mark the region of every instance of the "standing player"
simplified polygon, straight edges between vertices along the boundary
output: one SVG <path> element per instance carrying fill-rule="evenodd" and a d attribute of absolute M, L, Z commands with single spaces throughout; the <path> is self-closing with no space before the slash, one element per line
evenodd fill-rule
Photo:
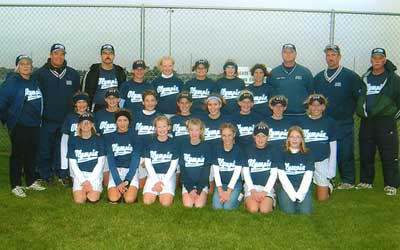
<path fill-rule="evenodd" d="M 323 94 L 329 101 L 329 105 L 324 112 L 336 121 L 337 132 L 337 161 L 341 180 L 338 189 L 349 189 L 354 187 L 355 179 L 354 141 L 354 121 L 353 116 L 356 106 L 356 102 L 361 86 L 361 81 L 359 76 L 354 72 L 340 65 L 341 51 L 337 45 L 327 45 L 324 50 L 328 68 L 318 73 L 315 77 L 315 89 L 316 93 Z"/>
<path fill-rule="evenodd" d="M 309 69 L 295 62 L 297 54 L 296 48 L 294 44 L 289 43 L 282 46 L 282 55 L 283 63 L 272 70 L 269 79 L 273 89 L 273 95 L 284 95 L 289 101 L 286 113 L 290 115 L 295 114 L 304 114 L 304 109 L 303 102 L 309 94 L 312 94 L 314 90 L 313 77 Z"/>
<path fill-rule="evenodd" d="M 39 132 L 43 107 L 43 97 L 36 80 L 31 77 L 33 67 L 31 57 L 24 55 L 19 55 L 16 59 L 16 66 L 15 73 L 10 74 L 5 81 L 0 87 L 0 120 L 6 122 L 11 142 L 11 154 L 9 160 L 9 174 L 11 189 L 12 193 L 18 197 L 26 197 L 25 189 L 22 186 L 21 178 L 24 174 L 27 189 L 41 191 L 45 189 L 40 183 L 36 181 L 35 172 L 35 165 L 39 139 Z"/>
<path fill-rule="evenodd" d="M 142 94 L 144 90 L 153 89 L 153 86 L 144 79 L 145 74 L 146 70 L 146 63 L 142 60 L 135 60 L 132 65 L 132 79 L 123 83 L 120 88 L 120 94 L 121 98 L 120 103 L 120 107 L 125 108 L 130 110 L 133 115 L 143 109 L 142 98 Z"/>
<path fill-rule="evenodd" d="M 138 168 L 142 146 L 141 140 L 134 134 L 133 129 L 130 128 L 131 117 L 130 110 L 122 109 L 115 113 L 115 122 L 117 126 L 117 132 L 105 135 L 106 141 L 107 160 L 111 175 L 108 184 L 108 198 L 111 203 L 116 203 L 123 198 L 124 202 L 129 204 L 133 203 L 136 199 L 139 186 Z"/>
<path fill-rule="evenodd" d="M 313 154 L 315 162 L 315 169 L 313 181 L 317 185 L 316 192 L 316 196 L 317 200 L 329 200 L 329 193 L 333 190 L 333 186 L 331 183 L 331 179 L 336 175 L 336 156 L 337 150 L 335 121 L 331 118 L 323 114 L 324 110 L 327 105 L 327 100 L 322 94 L 311 94 L 304 103 L 308 106 L 307 111 L 307 115 L 303 116 L 301 120 L 301 125 L 305 135 L 305 141 Z"/>
<path fill-rule="evenodd" d="M 244 89 L 245 85 L 243 80 L 237 77 L 238 75 L 238 66 L 235 62 L 231 61 L 226 61 L 223 67 L 224 72 L 223 73 L 223 77 L 217 80 L 216 84 L 217 86 L 217 92 L 223 96 L 226 101 L 226 104 L 223 109 L 223 112 L 227 114 L 234 114 L 239 112 L 239 108 L 237 104 L 237 98 L 239 97 L 240 91 Z"/>
<path fill-rule="evenodd" d="M 108 88 L 118 88 L 122 83 L 126 81 L 126 75 L 124 69 L 120 66 L 114 64 L 115 52 L 114 47 L 110 44 L 105 44 L 101 46 L 100 54 L 101 56 L 101 63 L 92 64 L 89 70 L 84 77 L 82 83 L 82 88 L 85 92 L 89 94 L 90 99 L 91 111 L 96 111 L 104 107 L 104 95 Z"/>
<path fill-rule="evenodd" d="M 287 139 L 283 151 L 281 151 L 277 159 L 279 182 L 277 193 L 278 202 L 280 207 L 280 210 L 286 213 L 299 213 L 312 214 L 312 204 L 311 187 L 315 162 L 312 155 L 309 151 L 309 149 L 305 147 L 305 141 L 304 134 L 301 128 L 297 126 L 294 126 L 289 129 Z"/>
<path fill-rule="evenodd" d="M 240 178 L 242 167 L 245 166 L 245 158 L 240 148 L 235 143 L 235 127 L 230 123 L 223 123 L 220 128 L 221 130 L 221 137 L 222 141 L 220 144 L 216 145 L 212 163 L 212 167 L 215 180 L 215 189 L 214 191 L 212 205 L 214 209 L 218 209 L 231 210 L 237 207 L 240 203 L 239 196 L 242 189 L 242 184 Z"/>
<path fill-rule="evenodd" d="M 271 115 L 271 111 L 268 107 L 268 99 L 271 97 L 272 89 L 271 85 L 264 82 L 265 77 L 269 76 L 269 72 L 264 64 L 255 64 L 250 70 L 254 80 L 254 82 L 250 85 L 245 88 L 252 92 L 254 96 L 254 105 L 252 110 L 256 113 L 262 116 L 266 117 Z"/>
<path fill-rule="evenodd" d="M 192 207 L 194 206 L 198 208 L 205 206 L 207 198 L 210 169 L 211 153 L 208 144 L 204 142 L 204 131 L 205 129 L 203 123 L 198 119 L 191 119 L 186 122 L 187 129 L 190 137 L 182 143 L 179 153 L 179 164 L 181 173 L 182 193 L 182 202 L 185 207 Z"/>
<path fill-rule="evenodd" d="M 72 111 L 73 96 L 80 88 L 78 72 L 72 68 L 67 66 L 65 59 L 65 47 L 61 44 L 54 44 L 51 46 L 49 58 L 46 64 L 35 73 L 38 83 L 43 95 L 43 109 L 42 125 L 40 131 L 40 137 L 38 166 L 41 179 L 45 180 L 47 184 L 52 184 L 51 179 L 55 177 L 62 182 L 67 183 L 66 177 L 68 176 L 68 171 L 61 169 L 60 156 L 61 129 L 65 116 Z"/>
<path fill-rule="evenodd" d="M 375 160 L 376 148 L 378 148 L 382 164 L 384 180 L 384 190 L 387 195 L 396 195 L 400 182 L 398 162 L 398 150 L 399 144 L 397 126 L 396 120 L 400 117 L 400 77 L 395 73 L 396 67 L 391 61 L 386 58 L 386 51 L 382 48 L 374 48 L 371 54 L 371 66 L 363 76 L 363 84 L 357 104 L 357 113 L 361 118 L 359 137 L 360 161 L 360 182 L 357 186 L 358 189 L 367 189 L 372 188 L 375 174 Z"/>
<path fill-rule="evenodd" d="M 173 139 L 169 138 L 168 134 L 171 127 L 170 122 L 166 116 L 162 115 L 157 117 L 156 117 L 153 124 L 155 128 L 155 137 L 146 147 L 144 155 L 145 159 L 145 165 L 148 172 L 148 178 L 143 190 L 143 202 L 147 205 L 153 204 L 159 195 L 159 201 L 162 206 L 169 206 L 172 204 L 175 193 L 175 174 L 178 163 L 178 150 Z"/>
<path fill-rule="evenodd" d="M 245 182 L 244 188 L 245 192 L 245 199 L 246 209 L 253 214 L 257 212 L 266 213 L 273 211 L 273 206 L 275 198 L 274 186 L 277 178 L 277 169 L 276 164 L 273 159 L 275 153 L 272 147 L 270 147 L 267 143 L 269 133 L 269 129 L 268 125 L 262 122 L 256 124 L 253 134 L 254 143 L 246 148 L 247 164 L 243 169 L 243 174 Z"/>
<path fill-rule="evenodd" d="M 158 65 L 161 72 L 160 76 L 153 80 L 152 84 L 157 93 L 157 99 L 159 104 L 158 109 L 160 113 L 166 114 L 168 118 L 172 117 L 175 113 L 175 105 L 173 105 L 176 101 L 177 96 L 182 89 L 183 84 L 182 80 L 175 76 L 174 72 L 174 68 L 175 60 L 170 56 L 164 56 L 159 59 Z"/>
<path fill-rule="evenodd" d="M 102 190 L 102 178 L 103 166 L 106 159 L 104 141 L 100 136 L 96 135 L 94 125 L 94 119 L 92 113 L 85 113 L 80 116 L 78 123 L 77 136 L 71 137 L 68 143 L 68 152 L 67 156 L 69 160 L 69 164 L 71 171 L 71 175 L 73 178 L 73 198 L 76 203 L 83 203 L 87 200 L 92 203 L 96 202 L 100 199 L 100 195 Z"/>
<path fill-rule="evenodd" d="M 187 91 L 191 94 L 193 101 L 192 112 L 195 114 L 204 114 L 205 112 L 203 108 L 205 99 L 212 93 L 216 92 L 216 83 L 212 80 L 207 77 L 207 73 L 210 67 L 209 62 L 205 59 L 201 59 L 196 62 L 192 69 L 196 74 L 194 78 L 188 81 L 183 85 L 182 90 Z"/>

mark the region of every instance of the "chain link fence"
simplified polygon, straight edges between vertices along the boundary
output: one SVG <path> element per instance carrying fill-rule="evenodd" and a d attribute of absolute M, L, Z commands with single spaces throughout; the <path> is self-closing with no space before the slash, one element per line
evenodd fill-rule
<path fill-rule="evenodd" d="M 191 78 L 191 67 L 196 59 L 206 58 L 211 62 L 210 74 L 211 78 L 217 78 L 222 71 L 222 65 L 226 59 L 234 59 L 241 66 L 251 66 L 257 63 L 264 63 L 271 68 L 281 63 L 280 49 L 283 43 L 291 42 L 297 46 L 299 63 L 308 67 L 315 74 L 326 67 L 323 51 L 324 46 L 331 42 L 339 45 L 342 50 L 342 64 L 362 75 L 369 65 L 370 50 L 375 47 L 385 47 L 389 57 L 395 64 L 400 65 L 400 14 L 335 12 L 336 11 L 300 11 L 257 9 L 239 9 L 126 6 L 71 6 L 49 5 L 0 5 L 0 31 L 2 35 L 0 67 L 0 82 L 3 82 L 6 70 L 14 67 L 15 57 L 23 53 L 32 56 L 35 67 L 39 67 L 46 62 L 51 44 L 58 42 L 63 43 L 67 50 L 66 59 L 69 65 L 79 70 L 82 76 L 92 63 L 99 62 L 100 46 L 105 43 L 112 43 L 116 50 L 115 62 L 130 71 L 132 61 L 143 57 L 150 68 L 147 79 L 155 78 L 152 68 L 156 66 L 157 59 L 164 55 L 172 55 L 176 60 L 175 70 L 184 79 Z M 7 151 L 9 147 L 8 137 L 5 129 L 0 129 L 0 151 Z"/>

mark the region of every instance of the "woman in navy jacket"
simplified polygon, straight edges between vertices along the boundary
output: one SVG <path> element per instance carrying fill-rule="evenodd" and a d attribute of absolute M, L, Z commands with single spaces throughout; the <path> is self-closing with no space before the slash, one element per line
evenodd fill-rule
<path fill-rule="evenodd" d="M 26 194 L 21 182 L 22 172 L 24 173 L 27 189 L 37 190 L 40 191 L 45 189 L 36 181 L 35 172 L 35 166 L 39 137 L 39 131 L 43 107 L 42 93 L 39 88 L 36 80 L 31 78 L 32 68 L 32 59 L 25 55 L 19 55 L 16 60 L 16 66 L 15 73 L 10 74 L 0 88 L 0 117 L 2 121 L 7 123 L 12 148 L 9 163 L 10 181 L 12 193 L 19 197 L 25 197 Z"/>

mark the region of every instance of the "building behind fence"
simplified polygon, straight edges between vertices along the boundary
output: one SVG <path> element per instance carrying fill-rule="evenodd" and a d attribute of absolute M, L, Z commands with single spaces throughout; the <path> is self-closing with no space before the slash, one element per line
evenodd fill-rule
<path fill-rule="evenodd" d="M 100 46 L 105 43 L 112 43 L 116 49 L 116 63 L 121 65 L 129 71 L 133 60 L 143 58 L 151 68 L 155 66 L 158 58 L 164 55 L 172 55 L 176 60 L 176 71 L 187 78 L 191 73 L 191 67 L 196 59 L 207 58 L 211 64 L 210 74 L 218 74 L 222 72 L 222 65 L 226 59 L 235 59 L 239 66 L 248 67 L 261 62 L 272 68 L 281 63 L 280 51 L 282 44 L 289 42 L 294 43 L 298 50 L 298 62 L 308 67 L 315 74 L 326 67 L 323 50 L 328 43 L 338 44 L 342 50 L 342 65 L 354 70 L 361 75 L 367 68 L 371 49 L 375 47 L 385 47 L 389 57 L 395 64 L 400 66 L 400 14 L 388 13 L 374 13 L 319 11 L 226 8 L 162 7 L 154 7 L 121 5 L 117 6 L 87 5 L 10 5 L 0 4 L 0 31 L 2 35 L 0 67 L 13 68 L 17 54 L 25 53 L 33 57 L 35 67 L 40 67 L 47 59 L 51 44 L 59 42 L 66 46 L 68 65 L 83 71 L 88 69 L 91 64 L 99 61 Z M 9 144 L 5 129 L 0 129 L 0 151 L 7 150 Z"/>

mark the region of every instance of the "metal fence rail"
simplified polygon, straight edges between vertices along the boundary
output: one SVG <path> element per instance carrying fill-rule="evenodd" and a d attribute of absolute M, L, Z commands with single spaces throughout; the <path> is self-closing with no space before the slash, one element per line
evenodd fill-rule
<path fill-rule="evenodd" d="M 308 67 L 315 74 L 325 67 L 323 49 L 325 45 L 331 42 L 339 45 L 342 49 L 342 64 L 347 67 L 353 69 L 360 74 L 368 67 L 370 50 L 374 47 L 385 47 L 389 58 L 396 64 L 400 64 L 400 14 L 390 13 L 370 13 L 272 9 L 181 7 L 110 5 L 12 5 L 0 4 L 0 31 L 2 35 L 0 67 L 12 68 L 16 55 L 26 53 L 33 57 L 35 67 L 39 67 L 46 61 L 51 43 L 60 42 L 66 45 L 68 65 L 80 70 L 87 70 L 91 64 L 99 61 L 99 47 L 105 43 L 112 43 L 116 49 L 116 63 L 121 65 L 129 71 L 133 60 L 143 57 L 151 68 L 155 66 L 158 58 L 169 53 L 176 58 L 175 68 L 178 73 L 189 77 L 191 66 L 197 58 L 207 58 L 211 63 L 210 74 L 221 74 L 223 62 L 228 58 L 236 60 L 240 66 L 250 66 L 259 62 L 264 63 L 269 67 L 273 67 L 281 63 L 280 51 L 283 43 L 290 42 L 296 44 L 298 51 L 298 62 Z M 0 129 L 0 151 L 8 147 L 8 136 Z"/>

